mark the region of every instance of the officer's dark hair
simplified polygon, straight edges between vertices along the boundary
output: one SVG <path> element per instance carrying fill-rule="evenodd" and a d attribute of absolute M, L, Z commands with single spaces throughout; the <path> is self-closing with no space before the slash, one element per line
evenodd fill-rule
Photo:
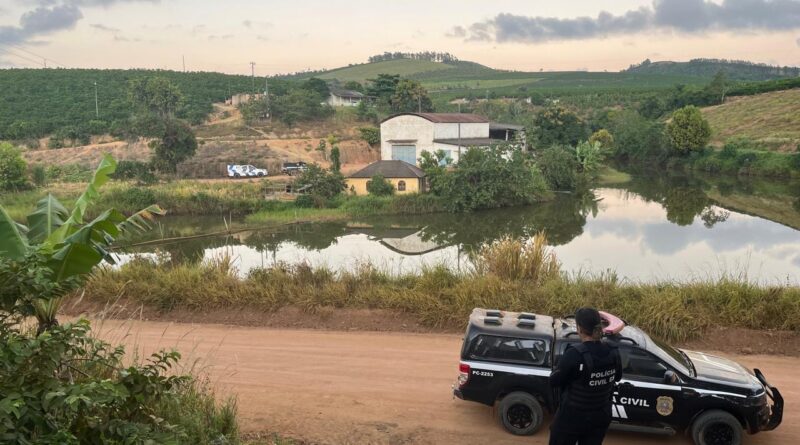
<path fill-rule="evenodd" d="M 603 333 L 602 319 L 599 313 L 596 309 L 589 307 L 585 307 L 578 309 L 575 313 L 575 317 L 577 328 L 586 335 L 591 336 L 594 340 L 598 340 L 602 339 Z"/>

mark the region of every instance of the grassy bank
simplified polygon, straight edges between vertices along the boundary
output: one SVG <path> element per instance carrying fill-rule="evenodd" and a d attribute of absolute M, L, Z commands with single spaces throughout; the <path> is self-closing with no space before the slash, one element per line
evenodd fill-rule
<path fill-rule="evenodd" d="M 671 158 L 668 162 L 668 168 L 700 171 L 705 172 L 749 176 L 774 177 L 784 178 L 800 176 L 800 153 L 782 153 L 748 149 L 739 149 L 730 144 L 721 150 L 708 149 L 682 158 Z"/>
<path fill-rule="evenodd" d="M 327 308 L 369 308 L 395 310 L 413 315 L 427 326 L 461 328 L 473 307 L 489 307 L 552 314 L 567 314 L 584 305 L 592 305 L 617 314 L 654 335 L 674 342 L 697 337 L 704 329 L 731 327 L 800 330 L 800 287 L 761 286 L 733 277 L 699 279 L 689 282 L 636 283 L 620 281 L 612 274 L 597 276 L 570 276 L 560 272 L 557 261 L 541 242 L 524 245 L 517 240 L 503 240 L 482 250 L 475 259 L 478 268 L 472 273 L 455 273 L 444 267 L 432 267 L 418 274 L 395 276 L 366 265 L 356 272 L 338 272 L 301 265 L 258 269 L 241 279 L 226 260 L 200 265 L 181 265 L 170 267 L 142 259 L 134 261 L 116 270 L 106 269 L 96 273 L 86 286 L 84 298 L 102 303 L 119 298 L 167 311 L 178 308 L 202 311 L 218 308 L 240 307 L 260 311 L 273 311 L 286 306 L 295 306 L 312 313 Z"/>

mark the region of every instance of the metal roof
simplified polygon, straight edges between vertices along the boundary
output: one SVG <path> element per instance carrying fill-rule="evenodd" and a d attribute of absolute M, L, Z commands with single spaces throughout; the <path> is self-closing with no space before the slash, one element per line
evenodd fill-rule
<path fill-rule="evenodd" d="M 462 138 L 460 139 L 434 139 L 434 142 L 437 143 L 455 146 L 462 146 L 466 147 L 475 146 L 488 146 L 498 144 L 506 143 L 506 140 L 487 138 Z"/>
<path fill-rule="evenodd" d="M 475 114 L 459 113 L 400 113 L 388 117 L 381 122 L 382 123 L 399 116 L 408 115 L 420 117 L 434 123 L 489 123 L 489 121 L 486 117 Z"/>
<path fill-rule="evenodd" d="M 406 162 L 398 160 L 381 160 L 373 163 L 353 174 L 348 178 L 370 178 L 379 174 L 387 178 L 421 178 L 425 177 L 424 171 L 417 167 Z"/>
<path fill-rule="evenodd" d="M 510 130 L 521 131 L 525 129 L 525 127 L 521 125 L 490 122 L 490 130 Z"/>
<path fill-rule="evenodd" d="M 357 91 L 347 90 L 344 89 L 330 88 L 330 93 L 338 97 L 349 98 L 363 98 L 364 94 Z"/>

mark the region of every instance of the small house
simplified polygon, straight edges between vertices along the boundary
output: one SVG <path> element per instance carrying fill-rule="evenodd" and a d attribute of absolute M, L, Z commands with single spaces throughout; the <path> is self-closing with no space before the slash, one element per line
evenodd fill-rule
<path fill-rule="evenodd" d="M 400 194 L 416 193 L 425 191 L 425 172 L 416 166 L 400 160 L 381 160 L 373 163 L 346 178 L 346 186 L 348 191 L 360 196 L 368 194 L 367 185 L 375 175 L 381 175 L 395 188 L 395 193 Z"/>
<path fill-rule="evenodd" d="M 328 105 L 335 107 L 353 107 L 358 106 L 365 96 L 361 93 L 357 91 L 347 90 L 335 88 L 330 88 L 330 95 L 327 101 Z"/>

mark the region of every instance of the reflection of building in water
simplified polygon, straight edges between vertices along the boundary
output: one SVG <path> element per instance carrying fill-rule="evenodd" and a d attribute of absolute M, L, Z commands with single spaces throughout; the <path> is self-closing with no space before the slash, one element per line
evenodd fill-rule
<path fill-rule="evenodd" d="M 370 227 L 362 228 L 354 228 L 352 232 L 364 234 L 377 241 L 384 246 L 393 251 L 405 255 L 421 255 L 448 247 L 451 244 L 438 244 L 432 240 L 425 240 L 422 236 L 422 230 L 415 228 L 378 228 Z"/>

